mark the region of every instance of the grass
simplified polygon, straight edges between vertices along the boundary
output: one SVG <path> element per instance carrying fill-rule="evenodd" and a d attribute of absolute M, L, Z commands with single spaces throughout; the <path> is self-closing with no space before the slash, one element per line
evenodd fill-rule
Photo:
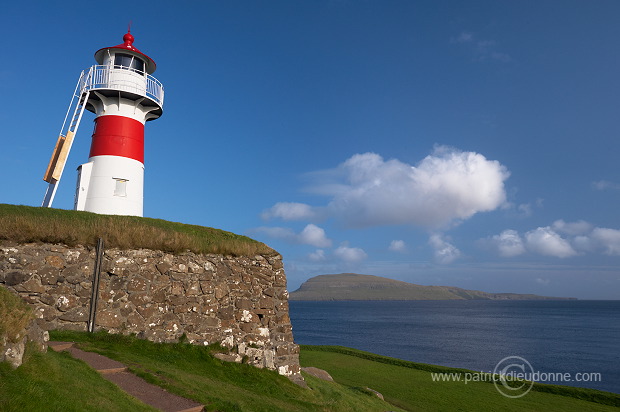
<path fill-rule="evenodd" d="M 184 343 L 171 344 L 155 343 L 130 336 L 114 335 L 103 332 L 92 334 L 68 331 L 53 331 L 52 339 L 58 340 L 77 341 L 82 349 L 99 353 L 122 362 L 129 366 L 130 370 L 150 382 L 163 387 L 169 391 L 207 405 L 208 411 L 262 411 L 267 412 L 286 411 L 385 411 L 394 408 L 362 389 L 323 381 L 309 376 L 305 377 L 312 390 L 299 387 L 274 371 L 259 369 L 249 365 L 223 362 L 214 357 L 213 353 L 222 350 L 216 346 L 203 347 Z"/>
<path fill-rule="evenodd" d="M 144 248 L 174 253 L 180 253 L 188 251 L 200 254 L 210 253 L 236 256 L 277 255 L 275 251 L 264 244 L 244 236 L 212 228 L 166 221 L 157 219 L 128 216 L 102 215 L 86 212 L 34 207 L 0 204 L 0 239 L 22 243 L 38 242 L 51 243 L 61 243 L 70 246 L 80 245 L 95 246 L 98 237 L 103 237 L 107 247 L 114 247 L 124 249 L 133 249 Z"/>
<path fill-rule="evenodd" d="M 302 346 L 300 358 L 302 366 L 313 366 L 327 370 L 337 382 L 350 386 L 368 386 L 382 393 L 387 401 L 406 410 L 443 411 L 451 410 L 564 411 L 606 411 L 617 410 L 620 405 L 620 395 L 596 390 L 553 385 L 535 384 L 531 392 L 521 398 L 511 399 L 501 396 L 491 382 L 463 382 L 433 381 L 431 373 L 464 373 L 472 371 L 409 362 L 343 347 L 331 346 Z"/>
<path fill-rule="evenodd" d="M 6 363 L 0 363 L 0 411 L 27 411 L 32 412 L 63 411 L 67 412 L 134 411 L 157 411 L 122 391 L 115 385 L 102 378 L 99 374 L 84 363 L 73 358 L 67 353 L 56 353 L 52 351 L 45 353 L 39 353 L 28 349 L 25 361 L 20 367 L 14 370 Z"/>
<path fill-rule="evenodd" d="M 337 382 L 326 382 L 304 374 L 310 390 L 299 387 L 272 371 L 258 369 L 248 365 L 222 362 L 212 355 L 222 349 L 217 346 L 197 346 L 184 343 L 171 344 L 155 343 L 129 336 L 68 331 L 52 331 L 52 339 L 75 341 L 83 349 L 99 353 L 127 364 L 133 372 L 169 391 L 205 404 L 208 411 L 385 411 L 390 410 L 427 411 L 472 410 L 543 411 L 616 411 L 620 405 L 620 395 L 587 389 L 535 384 L 533 390 L 522 398 L 508 399 L 499 394 L 492 383 L 432 381 L 431 372 L 465 373 L 465 370 L 409 362 L 342 347 L 324 346 L 301 346 L 301 364 L 327 370 Z M 0 364 L 0 411 L 26 410 L 31 411 L 55 410 L 72 411 L 119 410 L 145 411 L 150 409 L 122 392 L 84 364 L 66 354 L 50 352 L 43 354 L 27 352 L 25 363 L 14 371 L 6 364 Z M 367 386 L 384 394 L 386 402 L 381 401 L 368 391 Z"/>
<path fill-rule="evenodd" d="M 0 337 L 6 336 L 9 342 L 17 342 L 22 335 L 21 334 L 29 323 L 33 316 L 32 309 L 20 298 L 3 287 L 0 287 Z"/>

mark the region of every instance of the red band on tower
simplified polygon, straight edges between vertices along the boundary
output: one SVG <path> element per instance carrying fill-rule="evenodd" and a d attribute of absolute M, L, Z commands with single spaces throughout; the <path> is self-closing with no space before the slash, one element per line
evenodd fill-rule
<path fill-rule="evenodd" d="M 92 137 L 92 141 L 90 153 L 90 157 L 105 155 L 118 156 L 134 159 L 144 164 L 144 125 L 138 121 L 127 117 L 112 115 L 100 116 L 95 119 L 95 128 Z"/>

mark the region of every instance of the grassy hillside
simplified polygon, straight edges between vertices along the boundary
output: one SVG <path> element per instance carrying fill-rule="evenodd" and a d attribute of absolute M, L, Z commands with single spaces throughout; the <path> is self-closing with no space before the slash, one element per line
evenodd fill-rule
<path fill-rule="evenodd" d="M 0 241 L 5 240 L 23 243 L 32 242 L 62 243 L 72 247 L 77 244 L 94 246 L 98 237 L 103 237 L 107 247 L 127 248 L 145 248 L 175 253 L 187 251 L 198 253 L 212 253 L 237 256 L 250 256 L 258 254 L 277 254 L 274 250 L 264 244 L 244 236 L 213 228 L 177 223 L 156 219 L 127 216 L 99 215 L 93 213 L 34 207 L 0 204 Z"/>
<path fill-rule="evenodd" d="M 490 293 L 447 286 L 423 286 L 377 276 L 348 273 L 323 275 L 316 276 L 303 283 L 299 289 L 290 293 L 290 300 L 422 300 L 443 300 L 484 299 L 488 300 L 545 299 L 558 299 L 534 295 L 503 293 Z"/>
<path fill-rule="evenodd" d="M 363 389 L 322 381 L 310 376 L 305 379 L 311 389 L 301 388 L 275 372 L 241 364 L 222 362 L 211 355 L 221 349 L 215 346 L 207 347 L 181 343 L 175 344 L 154 343 L 128 336 L 103 333 L 90 334 L 83 332 L 56 331 L 52 333 L 52 339 L 78 341 L 83 349 L 94 351 L 129 365 L 131 370 L 150 382 L 163 387 L 170 392 L 192 399 L 205 405 L 208 411 L 259 411 L 263 412 L 328 411 L 349 411 L 353 412 L 397 410 Z M 0 411 L 62 410 L 67 411 L 97 410 L 97 407 L 80 408 L 81 401 L 90 406 L 102 401 L 93 390 L 107 390 L 104 380 L 80 361 L 50 351 L 46 354 L 31 357 L 22 368 L 13 371 L 0 365 Z M 143 407 L 137 408 L 116 406 L 116 400 L 127 402 L 116 393 L 108 392 L 109 402 L 112 406 L 105 404 L 98 410 L 147 410 Z M 54 398 L 51 407 L 49 396 Z"/>
<path fill-rule="evenodd" d="M 115 385 L 101 377 L 97 372 L 84 363 L 73 358 L 67 353 L 56 353 L 52 351 L 45 353 L 39 353 L 32 351 L 27 351 L 25 361 L 19 368 L 12 370 L 8 363 L 0 363 L 0 411 L 17 411 L 40 412 L 56 411 L 77 412 L 123 412 L 127 411 L 146 412 L 155 412 L 156 410 L 146 405 L 122 391 Z"/>
<path fill-rule="evenodd" d="M 133 372 L 171 392 L 193 399 L 206 405 L 208 411 L 292 411 L 400 411 L 504 410 L 511 411 L 613 411 L 620 407 L 620 395 L 593 390 L 537 384 L 524 398 L 509 399 L 500 395 L 490 382 L 434 382 L 430 374 L 438 372 L 464 373 L 464 370 L 408 362 L 342 347 L 302 346 L 301 361 L 303 366 L 314 366 L 327 370 L 335 379 L 335 383 L 322 381 L 310 376 L 305 376 L 310 389 L 301 388 L 274 372 L 246 365 L 222 362 L 211 355 L 220 348 L 182 344 L 159 344 L 126 336 L 103 333 L 90 334 L 83 332 L 56 331 L 51 334 L 54 339 L 78 341 L 83 349 L 97 352 L 127 364 Z M 31 353 L 20 368 L 13 370 L 6 364 L 0 364 L 0 411 L 46 411 L 51 410 L 74 411 L 146 411 L 151 409 L 123 393 L 84 364 L 66 354 L 50 351 L 44 354 Z M 368 391 L 367 387 L 382 392 L 387 402 L 383 402 Z"/>
<path fill-rule="evenodd" d="M 384 395 L 385 400 L 403 409 L 411 411 L 448 411 L 459 410 L 534 411 L 617 411 L 620 406 L 620 395 L 596 390 L 553 385 L 535 384 L 531 391 L 521 398 L 512 399 L 502 396 L 491 382 L 433 381 L 432 373 L 464 374 L 471 371 L 410 362 L 343 347 L 325 346 L 304 346 L 301 349 L 300 359 L 303 366 L 314 366 L 328 371 L 335 381 L 345 385 L 363 387 L 368 386 Z"/>

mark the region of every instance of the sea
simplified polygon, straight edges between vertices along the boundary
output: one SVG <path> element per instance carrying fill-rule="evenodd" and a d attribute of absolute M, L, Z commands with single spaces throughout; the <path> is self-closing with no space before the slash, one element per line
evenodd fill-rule
<path fill-rule="evenodd" d="M 546 383 L 592 388 L 620 394 L 620 301 L 542 300 L 459 300 L 455 301 L 290 301 L 290 314 L 296 343 L 312 345 L 340 345 L 409 361 L 468 369 L 477 372 L 492 373 L 504 358 L 522 365 L 529 364 L 535 380 Z"/>

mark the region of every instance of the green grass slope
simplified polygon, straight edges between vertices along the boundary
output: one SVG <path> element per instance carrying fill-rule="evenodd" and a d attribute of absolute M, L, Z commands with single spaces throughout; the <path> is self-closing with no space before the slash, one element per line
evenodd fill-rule
<path fill-rule="evenodd" d="M 343 347 L 325 346 L 304 346 L 301 349 L 300 361 L 303 366 L 314 366 L 328 371 L 336 382 L 349 386 L 362 387 L 369 387 L 382 393 L 387 401 L 403 409 L 410 411 L 499 410 L 508 411 L 617 411 L 620 406 L 620 395 L 595 390 L 552 385 L 535 384 L 531 391 L 521 398 L 512 399 L 502 396 L 496 389 L 492 382 L 483 382 L 433 381 L 432 373 L 453 373 L 462 374 L 472 371 L 409 362 Z"/>
<path fill-rule="evenodd" d="M 241 364 L 223 362 L 212 355 L 220 349 L 216 346 L 206 347 L 182 343 L 174 344 L 155 343 L 129 336 L 111 335 L 104 332 L 89 334 L 84 332 L 56 331 L 51 333 L 53 339 L 79 342 L 82 349 L 96 352 L 125 363 L 132 371 L 150 382 L 160 386 L 171 392 L 194 400 L 205 405 L 207 411 L 260 411 L 264 412 L 291 411 L 375 411 L 398 410 L 362 389 L 323 381 L 309 376 L 305 378 L 311 389 L 301 388 L 275 372 Z M 88 396 L 85 390 L 80 396 Z M 45 402 L 42 397 L 36 402 Z"/>
<path fill-rule="evenodd" d="M 457 287 L 443 286 L 423 286 L 377 276 L 348 273 L 315 276 L 303 283 L 299 289 L 290 293 L 290 300 L 320 301 L 325 300 L 470 300 L 474 299 L 497 300 L 538 299 L 560 299 L 527 294 L 493 293 L 462 289 Z"/>
<path fill-rule="evenodd" d="M 203 347 L 186 344 L 158 344 L 128 336 L 66 331 L 52 332 L 52 339 L 77 341 L 82 348 L 116 359 L 128 365 L 133 372 L 169 391 L 205 404 L 208 411 L 360 411 L 442 411 L 465 410 L 550 411 L 611 411 L 620 408 L 620 395 L 595 390 L 538 384 L 523 398 L 509 399 L 499 394 L 492 383 L 480 382 L 433 381 L 432 373 L 464 373 L 469 371 L 409 362 L 342 347 L 302 346 L 301 359 L 302 366 L 314 366 L 328 371 L 336 382 L 325 382 L 310 376 L 305 376 L 310 389 L 301 388 L 273 371 L 263 370 L 247 365 L 222 362 L 212 355 L 221 349 L 215 346 Z M 0 411 L 148 411 L 152 409 L 127 395 L 82 362 L 64 353 L 49 352 L 42 354 L 29 351 L 23 366 L 13 370 L 6 363 L 0 364 Z M 382 393 L 386 402 L 380 400 L 368 391 L 367 386 Z"/>
<path fill-rule="evenodd" d="M 237 256 L 253 256 L 257 254 L 276 255 L 275 251 L 264 244 L 244 236 L 212 228 L 166 221 L 157 219 L 128 216 L 101 215 L 92 213 L 57 209 L 0 204 L 0 240 L 22 243 L 37 242 L 60 243 L 72 246 L 79 244 L 86 246 L 95 246 L 98 237 L 103 238 L 107 247 L 130 249 L 144 248 L 175 253 L 190 251 L 196 253 L 212 253 Z"/>
<path fill-rule="evenodd" d="M 157 410 L 146 405 L 122 391 L 115 385 L 102 378 L 98 373 L 81 361 L 76 360 L 66 353 L 56 353 L 52 351 L 45 353 L 39 353 L 29 350 L 25 361 L 19 368 L 12 370 L 8 363 L 0 363 L 0 411 L 17 411 L 39 412 L 55 411 L 76 412 L 153 411 Z"/>

